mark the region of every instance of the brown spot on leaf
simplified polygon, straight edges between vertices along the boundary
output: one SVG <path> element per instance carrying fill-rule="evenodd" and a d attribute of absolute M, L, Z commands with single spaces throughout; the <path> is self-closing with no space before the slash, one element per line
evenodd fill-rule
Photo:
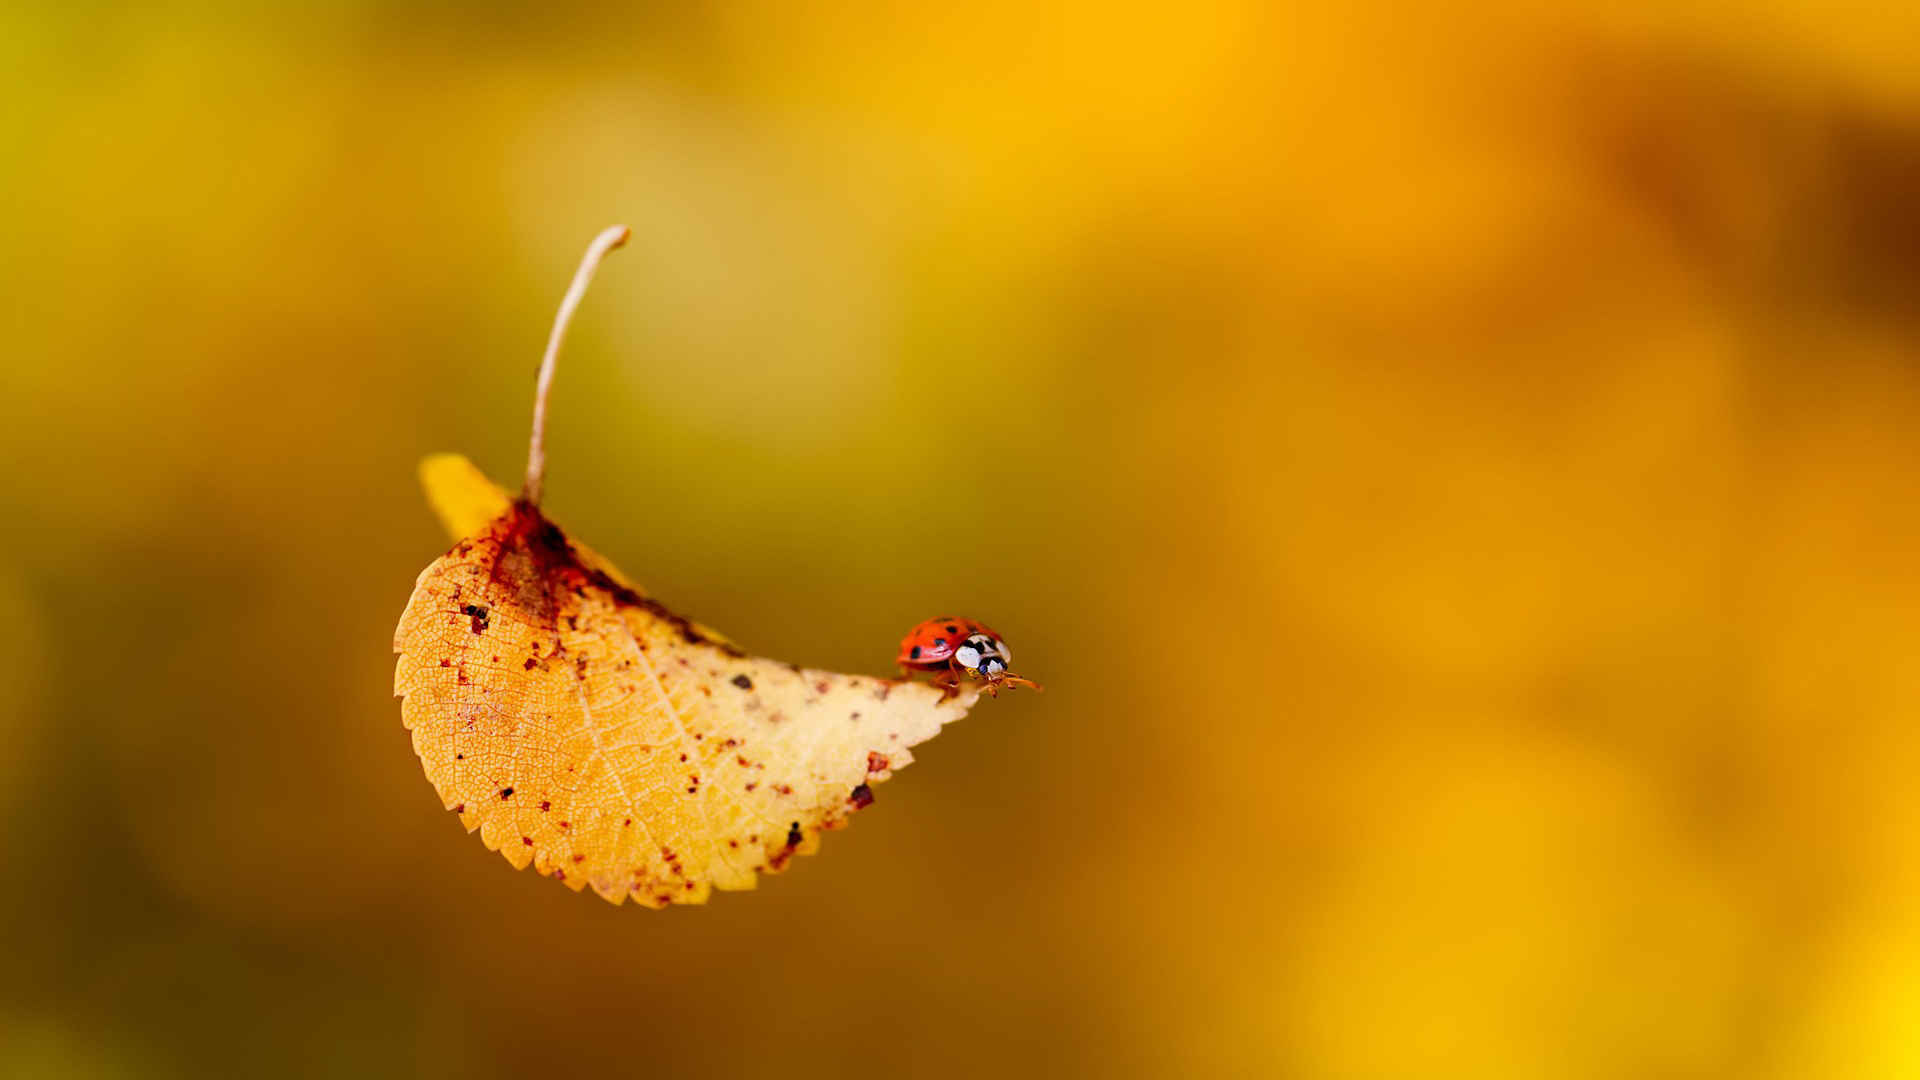
<path fill-rule="evenodd" d="M 587 586 L 605 593 L 616 606 L 642 609 L 675 628 L 683 640 L 691 644 L 711 646 L 733 657 L 744 656 L 736 647 L 707 637 L 687 619 L 615 579 L 603 569 L 584 565 L 562 531 L 543 516 L 537 508 L 522 500 L 516 500 L 511 524 L 503 544 L 503 548 L 520 541 L 536 572 L 527 576 L 542 583 L 552 582 L 571 589 L 577 597 L 584 597 Z M 538 608 L 551 609 L 543 588 Z"/>

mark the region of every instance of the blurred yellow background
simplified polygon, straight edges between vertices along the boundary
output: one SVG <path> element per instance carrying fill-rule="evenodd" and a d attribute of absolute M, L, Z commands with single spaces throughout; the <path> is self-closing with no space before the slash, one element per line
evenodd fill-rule
<path fill-rule="evenodd" d="M 1920 7 L 1876 4 L 1263 4 L 910 7 L 727 3 L 660 6 L 55 4 L 1 6 L 0 360 L 0 656 L 0 808 L 12 825 L 0 873 L 0 1075 L 372 1075 L 1591 1077 L 1902 1077 L 1920 1075 L 1920 468 Z M 856 826 L 757 891 L 665 913 L 613 907 L 509 868 L 438 807 L 391 699 L 391 631 L 418 572 L 446 546 L 414 483 L 423 453 L 460 450 L 511 486 L 522 468 L 533 371 L 558 297 L 587 239 L 615 220 L 635 227 L 588 297 L 555 385 L 547 510 L 658 596 L 766 655 L 883 674 L 906 627 L 949 609 L 993 622 L 1048 693 L 990 701 L 928 746 Z"/>

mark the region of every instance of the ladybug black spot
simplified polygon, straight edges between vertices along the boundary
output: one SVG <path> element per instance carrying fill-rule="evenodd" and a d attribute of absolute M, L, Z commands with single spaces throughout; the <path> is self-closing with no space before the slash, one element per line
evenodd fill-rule
<path fill-rule="evenodd" d="M 950 634 L 957 634 L 958 630 L 957 625 L 947 625 L 944 630 Z"/>
<path fill-rule="evenodd" d="M 936 647 L 946 647 L 948 643 L 946 638 L 937 638 L 934 643 Z"/>
<path fill-rule="evenodd" d="M 919 646 L 914 646 L 912 649 L 910 654 L 911 658 L 916 659 L 920 658 L 922 653 L 922 648 Z"/>

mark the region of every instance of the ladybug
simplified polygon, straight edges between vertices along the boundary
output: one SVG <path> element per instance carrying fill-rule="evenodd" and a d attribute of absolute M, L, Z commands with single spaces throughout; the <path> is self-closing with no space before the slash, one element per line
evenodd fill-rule
<path fill-rule="evenodd" d="M 914 627 L 901 642 L 897 661 L 904 676 L 916 671 L 935 672 L 932 683 L 943 689 L 946 697 L 956 696 L 962 678 L 982 680 L 988 693 L 994 697 L 1002 686 L 1026 686 L 1040 691 L 1039 684 L 1009 672 L 1010 650 L 999 634 L 979 621 L 958 617 L 942 617 L 925 621 Z"/>

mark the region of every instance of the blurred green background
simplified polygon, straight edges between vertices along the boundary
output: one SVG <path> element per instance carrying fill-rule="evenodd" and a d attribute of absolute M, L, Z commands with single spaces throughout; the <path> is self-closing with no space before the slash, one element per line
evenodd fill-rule
<path fill-rule="evenodd" d="M 1900 1077 L 1920 1075 L 1920 501 L 1920 8 L 1875 4 L 1237 4 L 1178 5 L 686 5 L 14 4 L 0 8 L 0 318 L 0 510 L 0 809 L 12 824 L 0 868 L 0 1075 L 19 1076 L 1038 1075 L 1372 1077 Z M 536 363 L 557 300 L 587 239 L 616 220 L 635 227 L 588 297 L 556 382 L 547 509 L 657 595 L 766 655 L 881 674 L 906 627 L 949 609 L 993 622 L 1049 692 L 984 703 L 793 872 L 695 910 L 620 910 L 507 867 L 438 807 L 391 699 L 391 632 L 417 573 L 446 546 L 414 483 L 422 454 L 456 449 L 516 485 Z"/>

